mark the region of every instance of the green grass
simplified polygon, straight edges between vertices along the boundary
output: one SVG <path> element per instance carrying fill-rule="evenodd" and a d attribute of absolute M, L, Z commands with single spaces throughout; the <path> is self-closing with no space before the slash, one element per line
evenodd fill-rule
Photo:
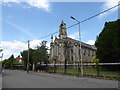
<path fill-rule="evenodd" d="M 118 72 L 106 71 L 102 71 L 101 69 L 100 75 L 103 76 L 116 77 L 118 77 Z"/>
<path fill-rule="evenodd" d="M 100 67 L 100 72 L 99 77 L 102 78 L 107 79 L 111 79 L 118 80 L 119 79 L 118 76 L 118 72 L 116 72 L 105 70 L 101 68 Z M 84 70 L 84 76 L 95 77 L 97 77 L 97 71 L 96 67 L 89 66 L 85 66 L 87 67 L 84 67 L 83 72 Z M 77 68 L 70 67 L 68 68 L 67 66 L 66 74 L 68 74 L 74 76 L 78 76 L 78 68 L 76 67 Z M 64 68 L 57 68 L 56 71 L 56 73 L 59 73 L 64 74 Z M 50 69 L 46 72 L 54 73 L 54 70 L 52 69 Z M 79 74 L 80 76 L 80 71 Z"/>
<path fill-rule="evenodd" d="M 97 71 L 95 67 L 85 67 L 84 70 L 84 74 L 87 75 L 97 75 Z"/>

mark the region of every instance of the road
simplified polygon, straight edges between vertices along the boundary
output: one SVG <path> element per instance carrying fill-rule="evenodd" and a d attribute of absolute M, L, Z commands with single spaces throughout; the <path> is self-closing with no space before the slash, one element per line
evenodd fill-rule
<path fill-rule="evenodd" d="M 28 75 L 25 71 L 11 70 L 4 70 L 2 79 L 3 79 L 2 83 L 2 87 L 5 88 L 116 88 L 118 87 L 118 83 L 117 81 L 107 80 L 98 79 L 86 78 L 77 77 L 67 76 L 52 74 L 38 73 L 30 72 Z"/>

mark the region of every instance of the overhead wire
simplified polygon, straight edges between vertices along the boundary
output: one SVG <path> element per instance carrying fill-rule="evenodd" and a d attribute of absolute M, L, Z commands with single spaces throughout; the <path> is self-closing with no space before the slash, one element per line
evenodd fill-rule
<path fill-rule="evenodd" d="M 21 50 L 24 46 L 25 48 L 25 44 L 26 46 L 28 42 L 26 43 L 22 46 L 16 50 L 11 53 L 14 53 Z M 11 54 L 10 52 L 9 54 Z"/>
<path fill-rule="evenodd" d="M 28 42 L 26 43 L 21 47 L 14 51 L 14 53 L 18 51 L 19 50 L 20 50 L 27 45 Z"/>
<path fill-rule="evenodd" d="M 119 6 L 120 4 L 118 4 L 114 6 L 101 12 L 90 17 L 79 22 L 82 23 L 91 19 L 102 14 L 115 8 Z M 46 35 L 42 37 L 36 39 L 42 39 L 50 36 L 58 33 L 60 31 L 56 31 L 56 32 Z M 80 23 L 75 23 L 77 24 L 74 24 L 66 28 L 67 29 L 68 29 L 75 26 L 79 24 Z M 23 48 L 23 47 L 29 42 L 25 43 L 25 45 L 24 45 L 18 49 L 14 51 L 14 53 Z M 35 40 L 29 40 L 30 42 Z"/>
<path fill-rule="evenodd" d="M 79 22 L 82 23 L 93 18 L 102 14 L 108 11 L 110 11 L 110 10 L 115 8 L 119 6 L 120 4 L 118 4 L 108 9 L 101 12 L 90 17 Z M 68 27 L 69 28 L 70 28 L 77 25 L 78 23 L 75 24 Z"/>
<path fill-rule="evenodd" d="M 118 4 L 114 6 L 101 12 L 90 17 L 79 22 L 82 23 L 93 18 L 102 14 L 115 8 L 119 6 L 120 4 Z M 60 31 L 57 31 L 55 32 L 42 37 L 41 37 L 37 39 L 42 39 L 50 36 L 55 34 L 59 32 Z M 74 24 L 66 28 L 67 29 L 68 29 L 77 25 L 79 24 L 77 23 L 75 24 Z M 34 40 L 29 40 L 32 41 Z"/>

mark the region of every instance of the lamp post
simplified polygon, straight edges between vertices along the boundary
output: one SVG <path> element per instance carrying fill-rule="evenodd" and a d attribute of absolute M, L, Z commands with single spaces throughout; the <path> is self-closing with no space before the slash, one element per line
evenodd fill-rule
<path fill-rule="evenodd" d="M 79 35 L 80 47 L 80 56 L 81 68 L 81 74 L 83 77 L 83 70 L 82 57 L 82 53 L 81 44 L 81 40 L 80 27 L 80 21 L 79 21 L 75 18 L 73 16 L 69 17 L 78 22 Z M 78 65 L 79 65 L 79 64 L 78 63 Z"/>

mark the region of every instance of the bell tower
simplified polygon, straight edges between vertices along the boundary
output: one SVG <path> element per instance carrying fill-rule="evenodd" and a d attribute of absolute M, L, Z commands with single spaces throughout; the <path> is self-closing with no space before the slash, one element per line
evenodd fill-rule
<path fill-rule="evenodd" d="M 66 38 L 67 36 L 66 28 L 66 24 L 62 21 L 59 28 L 59 38 L 62 39 Z"/>

